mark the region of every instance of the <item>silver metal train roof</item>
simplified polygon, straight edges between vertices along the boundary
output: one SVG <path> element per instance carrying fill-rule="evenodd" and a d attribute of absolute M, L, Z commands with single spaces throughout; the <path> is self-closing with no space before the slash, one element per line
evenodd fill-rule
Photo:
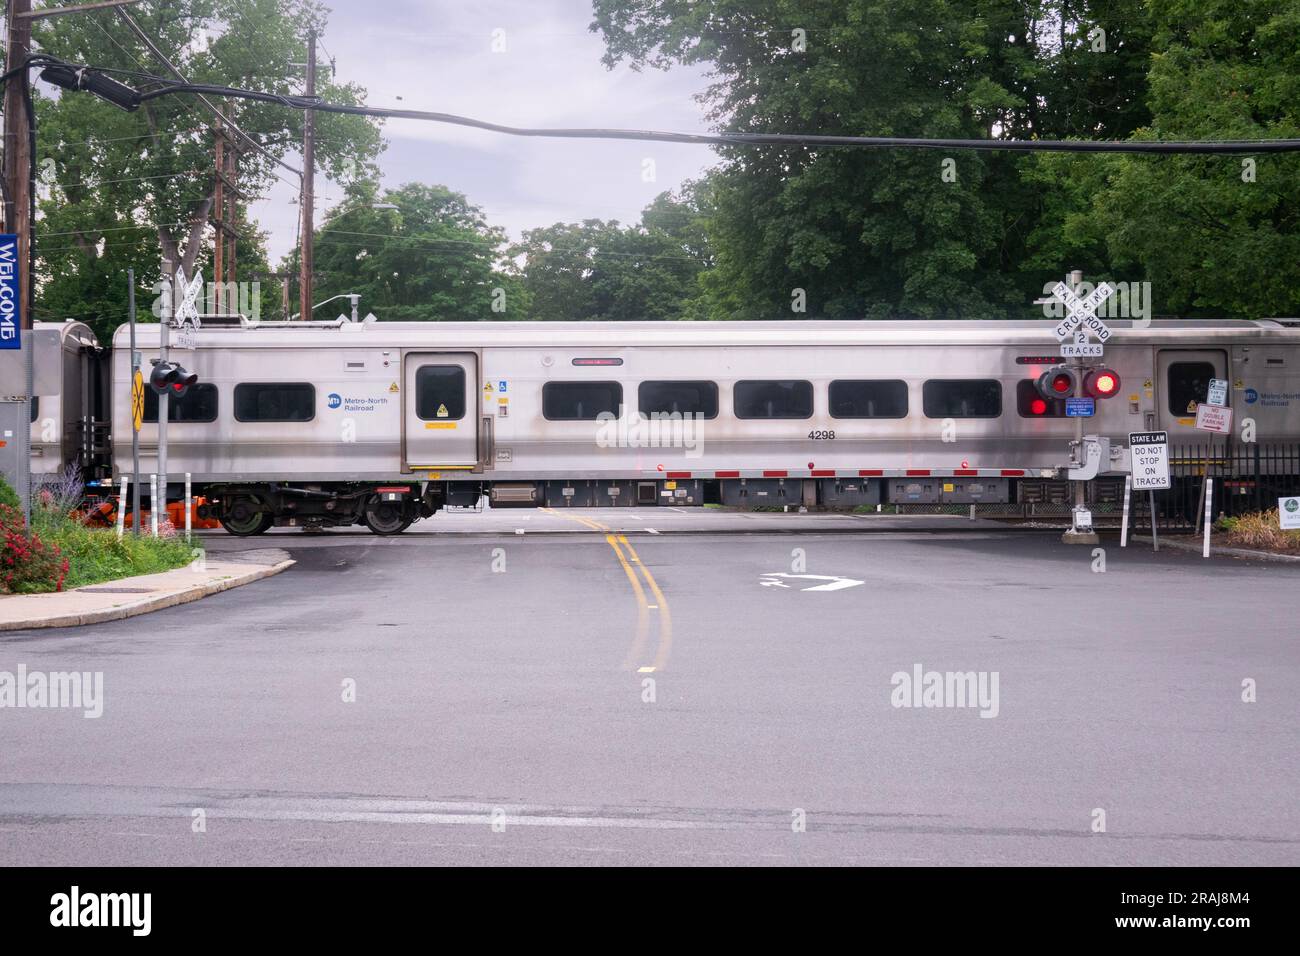
<path fill-rule="evenodd" d="M 364 321 L 231 323 L 224 325 L 205 324 L 199 334 L 200 347 L 251 348 L 356 347 L 447 349 L 493 347 L 613 349 L 629 347 L 735 347 L 758 346 L 806 347 L 924 345 L 1012 345 L 1025 348 L 1056 349 L 1052 320 L 937 321 L 815 320 L 688 322 L 403 322 Z M 1132 320 L 1105 320 L 1114 333 L 1108 345 L 1271 342 L 1300 343 L 1300 320 L 1153 320 L 1148 327 L 1134 327 Z M 157 347 L 158 325 L 138 324 L 137 341 L 140 348 Z M 114 334 L 114 347 L 125 348 L 129 332 L 124 324 Z"/>

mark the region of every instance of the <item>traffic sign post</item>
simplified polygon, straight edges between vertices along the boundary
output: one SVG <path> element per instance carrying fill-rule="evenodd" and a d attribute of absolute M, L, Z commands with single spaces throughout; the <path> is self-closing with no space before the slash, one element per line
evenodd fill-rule
<path fill-rule="evenodd" d="M 6 385 L 3 411 L 0 415 L 0 466 L 12 476 L 14 489 L 20 497 L 26 522 L 30 527 L 32 490 L 30 441 L 31 435 L 35 336 L 29 315 L 24 319 L 24 310 L 28 304 L 23 299 L 24 278 L 22 272 L 26 265 L 20 252 L 21 245 L 16 234 L 2 234 L 0 238 L 0 351 L 20 353 L 6 361 Z M 23 384 L 19 393 L 17 369 L 21 362 Z"/>
<path fill-rule="evenodd" d="M 1130 510 L 1130 504 L 1132 485 L 1132 475 L 1126 475 L 1123 497 L 1122 512 L 1121 548 L 1125 548 L 1127 544 L 1129 526 Z"/>
<path fill-rule="evenodd" d="M 1170 488 L 1168 441 L 1168 433 L 1162 432 L 1129 433 L 1132 483 L 1135 490 L 1161 490 Z"/>
<path fill-rule="evenodd" d="M 1227 405 L 1228 380 L 1224 379 L 1211 379 L 1208 389 L 1207 400 L 1207 404 L 1212 406 L 1223 407 Z"/>
<path fill-rule="evenodd" d="M 1300 529 L 1300 497 L 1291 496 L 1278 498 L 1279 526 L 1281 530 Z"/>
<path fill-rule="evenodd" d="M 1133 490 L 1148 490 L 1149 496 L 1153 550 L 1158 552 L 1158 532 L 1153 491 L 1171 488 L 1169 470 L 1168 433 L 1162 432 L 1129 433 L 1131 479 Z"/>
<path fill-rule="evenodd" d="M 143 379 L 140 363 L 140 355 L 136 348 L 136 310 L 134 276 L 134 268 L 128 268 L 128 305 L 129 339 L 133 372 L 133 394 L 138 381 L 140 392 L 140 421 L 143 417 Z M 132 531 L 135 536 L 141 535 L 141 482 L 139 456 L 139 424 L 133 428 L 132 439 L 132 511 L 133 519 Z M 125 507 L 125 502 L 119 497 L 119 507 Z"/>
<path fill-rule="evenodd" d="M 143 376 L 140 369 L 136 368 L 133 373 L 131 399 L 133 430 L 138 435 L 143 423 L 145 397 Z"/>
<path fill-rule="evenodd" d="M 1196 411 L 1195 428 L 1206 431 L 1222 434 L 1227 434 L 1231 432 L 1233 414 L 1232 409 L 1207 403 L 1198 405 Z"/>

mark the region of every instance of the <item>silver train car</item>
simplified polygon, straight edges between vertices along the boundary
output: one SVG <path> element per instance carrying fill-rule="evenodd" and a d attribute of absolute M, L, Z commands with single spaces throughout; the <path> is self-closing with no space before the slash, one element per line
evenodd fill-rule
<path fill-rule="evenodd" d="M 74 463 L 88 477 L 108 473 L 110 426 L 107 414 L 110 398 L 108 369 L 93 331 L 83 323 L 70 321 L 62 323 L 34 323 L 33 336 L 35 343 L 31 416 L 31 471 L 34 477 L 55 476 Z M 7 395 L 25 392 L 23 356 L 19 349 L 0 353 L 0 391 Z"/>
<path fill-rule="evenodd" d="M 170 355 L 200 377 L 184 398 L 169 401 L 169 473 L 189 472 L 211 515 L 234 534 L 256 534 L 278 524 L 323 527 L 362 523 L 378 534 L 392 534 L 448 505 L 468 505 L 487 494 L 494 506 L 641 506 L 717 502 L 737 506 L 1063 500 L 1076 420 L 1065 417 L 1064 402 L 1042 401 L 1032 383 L 1061 360 L 1050 322 L 426 323 L 367 322 L 248 323 L 204 324 L 194 349 Z M 1281 321 L 1155 321 L 1143 329 L 1115 321 L 1103 360 L 1121 379 L 1117 395 L 1099 401 L 1085 429 L 1124 446 L 1129 432 L 1164 430 L 1172 443 L 1206 441 L 1193 416 L 1212 378 L 1227 379 L 1237 419 L 1252 418 L 1259 441 L 1300 440 L 1300 327 Z M 111 349 L 112 474 L 120 478 L 131 462 L 130 361 L 126 327 L 121 327 Z M 158 402 L 149 393 L 141 436 L 143 473 L 156 470 Z M 141 325 L 136 334 L 145 369 L 158 353 L 158 326 Z"/>

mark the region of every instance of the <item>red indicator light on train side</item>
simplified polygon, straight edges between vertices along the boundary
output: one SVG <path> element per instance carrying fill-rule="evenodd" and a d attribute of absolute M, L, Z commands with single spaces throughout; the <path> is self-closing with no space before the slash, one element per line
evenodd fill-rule
<path fill-rule="evenodd" d="M 1031 400 L 1029 407 L 1031 413 L 1036 416 L 1046 415 L 1048 408 L 1047 402 L 1041 398 L 1035 398 Z"/>

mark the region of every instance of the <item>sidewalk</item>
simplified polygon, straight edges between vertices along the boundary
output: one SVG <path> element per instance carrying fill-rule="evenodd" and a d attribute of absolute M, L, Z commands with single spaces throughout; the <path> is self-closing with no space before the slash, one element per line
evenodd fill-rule
<path fill-rule="evenodd" d="M 1274 552 L 1225 546 L 1220 545 L 1216 537 L 1212 536 L 1211 543 L 1211 557 L 1220 557 L 1225 556 L 1282 563 L 1300 563 L 1300 556 Z M 1159 538 L 1159 547 L 1201 554 L 1203 549 L 1203 539 L 1199 536 L 1175 536 L 1162 534 Z M 1152 540 L 1149 535 L 1132 535 L 1131 540 L 1150 544 Z"/>
<path fill-rule="evenodd" d="M 219 559 L 208 558 L 202 570 L 190 566 L 161 573 L 127 578 L 90 585 L 67 592 L 26 595 L 8 595 L 0 597 L 0 632 L 40 628 L 82 625 L 117 620 L 188 602 L 279 573 L 296 563 L 282 549 L 269 548 L 220 555 Z"/>

